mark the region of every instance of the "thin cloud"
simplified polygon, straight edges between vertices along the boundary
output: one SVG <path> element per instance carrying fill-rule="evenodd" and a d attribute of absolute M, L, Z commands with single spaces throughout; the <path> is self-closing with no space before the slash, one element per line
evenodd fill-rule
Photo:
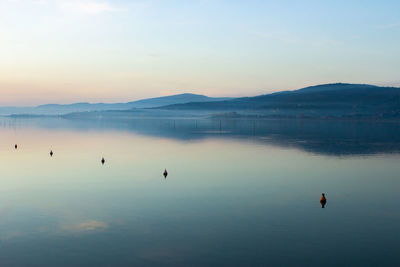
<path fill-rule="evenodd" d="M 35 0 L 33 1 L 37 4 L 44 5 L 48 4 L 48 0 Z"/>
<path fill-rule="evenodd" d="M 398 28 L 400 27 L 400 23 L 390 23 L 388 24 L 378 25 L 373 28 L 377 29 L 391 29 Z"/>
<path fill-rule="evenodd" d="M 120 9 L 111 5 L 110 3 L 103 1 L 70 1 L 62 0 L 60 3 L 61 8 L 69 11 L 82 13 L 95 14 L 99 14 L 105 12 L 116 11 L 120 11 Z"/>
<path fill-rule="evenodd" d="M 288 32 L 283 31 L 279 31 L 265 32 L 254 30 L 248 31 L 248 33 L 259 38 L 264 39 L 274 40 L 280 42 L 293 45 L 306 45 L 318 47 L 327 46 L 336 46 L 345 44 L 341 41 L 326 37 L 310 38 L 300 38 Z"/>
<path fill-rule="evenodd" d="M 121 9 L 116 7 L 109 2 L 111 1 L 103 0 L 5 0 L 10 3 L 23 4 L 25 3 L 30 4 L 37 4 L 45 6 L 46 5 L 50 7 L 60 8 L 67 11 L 79 13 L 98 14 L 105 12 L 119 11 L 123 9 Z"/>

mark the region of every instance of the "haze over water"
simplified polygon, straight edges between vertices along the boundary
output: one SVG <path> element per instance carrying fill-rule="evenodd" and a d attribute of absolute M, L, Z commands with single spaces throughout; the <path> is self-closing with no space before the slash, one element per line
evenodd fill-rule
<path fill-rule="evenodd" d="M 0 266 L 319 266 L 400 266 L 400 203 L 399 199 L 400 147 L 400 0 L 272 1 L 190 0 L 0 0 Z"/>
<path fill-rule="evenodd" d="M 398 124 L 342 123 L 336 139 L 322 134 L 331 132 L 330 126 L 336 123 L 307 122 L 305 127 L 301 128 L 301 122 L 296 120 L 255 122 L 223 121 L 219 130 L 219 121 L 205 120 L 201 121 L 187 120 L 165 121 L 147 120 L 122 123 L 101 121 L 89 123 L 59 119 L 4 119 L 0 119 L 0 178 L 0 261 L 4 265 L 70 266 L 89 265 L 204 265 L 225 266 L 243 265 L 362 266 L 377 265 L 398 266 L 400 209 L 398 195 L 400 167 L 398 149 L 400 142 L 395 136 Z M 326 193 L 327 205 L 322 210 L 319 199 L 322 192 Z M 166 179 L 161 175 L 166 167 L 169 173 Z M 303 129 L 321 129 L 315 132 L 308 132 Z M 106 161 L 103 166 L 100 161 L 104 155 Z M 52 158 L 49 154 L 50 148 L 55 152 Z M 331 146 L 324 146 L 327 137 Z"/>

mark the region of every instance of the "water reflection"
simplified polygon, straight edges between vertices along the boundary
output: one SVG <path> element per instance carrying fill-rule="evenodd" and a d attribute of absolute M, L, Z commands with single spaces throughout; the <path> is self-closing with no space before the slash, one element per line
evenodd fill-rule
<path fill-rule="evenodd" d="M 339 135 L 338 140 L 326 130 L 329 138 L 314 136 L 308 126 L 294 134 L 286 124 L 264 125 L 263 135 L 259 135 L 261 122 L 238 122 L 221 120 L 221 133 L 219 127 L 220 121 L 200 120 L 196 121 L 175 119 L 175 131 L 172 121 L 153 120 L 112 123 L 103 120 L 83 123 L 58 119 L 42 119 L 38 121 L 12 121 L 16 127 L 0 129 L 0 161 L 4 163 L 0 165 L 0 238 L 1 244 L 0 265 L 5 266 L 100 266 L 223 266 L 362 266 L 375 265 L 398 266 L 400 208 L 396 200 L 388 203 L 387 199 L 396 199 L 400 185 L 398 175 L 400 171 L 399 156 L 389 154 L 365 157 L 325 157 L 326 146 L 317 144 L 318 151 L 324 151 L 324 155 L 304 153 L 306 141 L 319 140 L 323 143 L 340 141 L 340 136 L 354 138 L 362 133 Z M 335 203 L 321 213 L 315 201 L 321 192 L 335 192 Z M 380 140 L 389 144 L 390 134 L 385 138 L 379 133 L 369 140 L 361 137 L 360 144 L 376 148 L 370 140 Z M 162 167 L 168 167 L 174 178 L 167 183 L 161 181 Z M 56 148 L 57 156 L 49 165 L 49 145 Z M 10 153 L 10 147 L 15 141 L 24 148 L 17 153 Z M 98 167 L 98 160 L 107 157 L 107 168 Z M 256 125 L 255 136 L 248 135 Z M 349 151 L 346 145 L 337 151 Z M 361 150 L 349 149 L 356 154 Z M 398 139 L 392 137 L 395 146 Z"/>
<path fill-rule="evenodd" d="M 85 120 L 81 119 L 46 118 L 16 119 L 2 118 L 9 123 L 2 123 L 3 127 L 13 127 L 18 131 L 18 125 L 51 129 L 74 129 L 78 131 L 96 130 L 107 131 L 113 130 L 122 131 L 130 131 L 144 135 L 168 138 L 184 141 L 198 140 L 208 138 L 252 139 L 260 144 L 271 144 L 288 147 L 293 147 L 314 153 L 332 155 L 370 155 L 380 153 L 400 153 L 400 123 L 394 122 L 360 121 L 320 120 L 251 120 L 235 119 L 215 120 L 211 119 L 187 118 L 162 119 L 156 118 L 133 118 L 115 117 L 109 118 L 105 116 L 100 119 Z"/>

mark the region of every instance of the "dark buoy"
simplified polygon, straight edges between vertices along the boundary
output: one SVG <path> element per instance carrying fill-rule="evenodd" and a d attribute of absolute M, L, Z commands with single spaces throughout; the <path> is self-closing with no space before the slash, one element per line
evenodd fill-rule
<path fill-rule="evenodd" d="M 325 206 L 327 201 L 325 197 L 325 195 L 323 192 L 322 195 L 320 199 L 320 203 L 323 209 Z"/>
<path fill-rule="evenodd" d="M 14 147 L 15 147 L 16 150 L 18 147 L 18 145 L 16 143 Z"/>
<path fill-rule="evenodd" d="M 168 174 L 167 170 L 165 169 L 163 173 L 164 178 L 166 178 Z"/>
<path fill-rule="evenodd" d="M 104 157 L 102 157 L 101 162 L 103 166 L 105 162 L 105 161 Z"/>
<path fill-rule="evenodd" d="M 54 154 L 52 150 L 50 151 L 50 155 L 52 158 L 53 154 Z"/>

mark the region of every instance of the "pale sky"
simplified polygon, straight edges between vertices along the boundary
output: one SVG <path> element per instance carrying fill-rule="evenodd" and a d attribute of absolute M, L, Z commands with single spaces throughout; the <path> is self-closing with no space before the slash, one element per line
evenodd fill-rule
<path fill-rule="evenodd" d="M 142 98 L 187 92 L 218 96 L 245 96 L 299 88 L 310 85 L 335 82 L 365 83 L 400 86 L 400 1 L 323 1 L 199 0 L 0 0 L 0 105 L 34 105 L 48 103 L 94 102 L 126 102 Z"/>

